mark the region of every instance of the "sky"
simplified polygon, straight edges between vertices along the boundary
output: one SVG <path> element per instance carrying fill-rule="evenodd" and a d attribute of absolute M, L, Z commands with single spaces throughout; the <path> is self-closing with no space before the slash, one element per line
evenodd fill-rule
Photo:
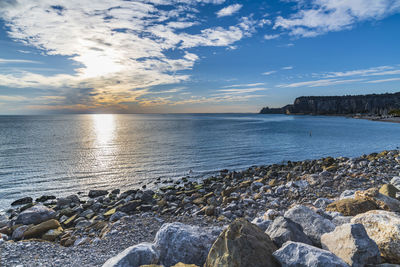
<path fill-rule="evenodd" d="M 241 1 L 219 0 L 49 0 L 0 0 L 0 114 L 95 113 L 168 113 L 257 112 L 264 106 L 279 107 L 293 102 L 296 97 L 311 95 L 345 95 L 400 92 L 400 0 L 253 0 Z"/>

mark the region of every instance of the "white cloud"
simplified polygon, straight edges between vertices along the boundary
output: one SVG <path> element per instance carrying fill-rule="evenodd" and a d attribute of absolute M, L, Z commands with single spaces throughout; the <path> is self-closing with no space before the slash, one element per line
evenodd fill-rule
<path fill-rule="evenodd" d="M 256 87 L 254 88 L 237 88 L 225 89 L 217 90 L 220 92 L 232 94 L 244 94 L 251 93 L 259 91 L 263 91 L 268 90 L 268 88 L 260 87 Z"/>
<path fill-rule="evenodd" d="M 258 86 L 265 85 L 265 83 L 250 83 L 246 84 L 237 84 L 225 86 L 222 88 L 227 88 L 242 87 L 253 87 Z"/>
<path fill-rule="evenodd" d="M 363 81 L 363 79 L 349 79 L 345 80 L 333 79 L 321 79 L 319 80 L 308 81 L 286 84 L 282 84 L 277 86 L 277 87 L 284 88 L 288 88 L 307 87 L 321 87 L 334 85 L 351 83 Z"/>
<path fill-rule="evenodd" d="M 400 81 L 400 78 L 391 78 L 387 79 L 373 80 L 371 80 L 364 83 L 382 83 L 387 82 Z"/>
<path fill-rule="evenodd" d="M 268 75 L 266 76 L 271 75 L 277 72 L 278 71 L 273 70 L 272 71 L 268 71 L 261 74 L 264 75 Z"/>
<path fill-rule="evenodd" d="M 223 8 L 217 12 L 217 16 L 219 17 L 230 16 L 239 11 L 242 7 L 242 5 L 240 4 L 235 4 L 228 6 L 224 8 Z"/>
<path fill-rule="evenodd" d="M 12 74 L 0 74 L 0 85 L 11 87 L 53 88 L 58 89 L 70 97 L 72 92 L 79 90 L 87 95 L 81 99 L 75 98 L 76 104 L 96 106 L 98 104 L 106 104 L 139 101 L 138 97 L 146 95 L 151 86 L 179 83 L 188 80 L 189 76 L 180 71 L 191 70 L 200 57 L 187 49 L 202 46 L 210 46 L 233 47 L 234 43 L 253 34 L 259 22 L 247 17 L 242 18 L 238 24 L 224 27 L 217 26 L 209 27 L 201 27 L 203 20 L 197 9 L 198 4 L 223 4 L 225 0 L 140 0 L 134 1 L 114 0 L 86 1 L 76 0 L 62 1 L 61 6 L 54 6 L 54 0 L 10 0 L 0 3 L 0 17 L 7 27 L 9 36 L 13 39 L 40 50 L 47 55 L 59 55 L 67 57 L 77 64 L 75 74 L 41 75 L 21 70 Z M 185 32 L 185 29 L 197 25 L 201 29 L 196 32 Z M 173 58 L 168 56 L 168 52 L 173 50 L 175 54 Z"/>
<path fill-rule="evenodd" d="M 280 37 L 280 34 L 274 34 L 270 35 L 266 34 L 265 36 L 264 34 L 264 39 L 269 40 L 271 40 L 276 39 Z"/>
<path fill-rule="evenodd" d="M 280 69 L 285 70 L 292 70 L 293 68 L 293 66 L 285 66 L 287 67 L 283 67 Z"/>
<path fill-rule="evenodd" d="M 31 60 L 17 59 L 4 59 L 0 58 L 0 64 L 4 64 L 17 63 L 28 63 L 37 64 L 41 64 L 41 62 Z"/>
<path fill-rule="evenodd" d="M 339 31 L 352 28 L 359 22 L 371 20 L 379 20 L 396 13 L 400 12 L 400 0 L 313 0 L 309 3 L 302 0 L 296 0 L 299 4 L 299 9 L 297 13 L 290 15 L 287 19 L 281 16 L 277 17 L 274 25 L 274 29 L 278 28 L 288 31 L 290 35 L 302 37 L 312 37 L 332 31 Z"/>

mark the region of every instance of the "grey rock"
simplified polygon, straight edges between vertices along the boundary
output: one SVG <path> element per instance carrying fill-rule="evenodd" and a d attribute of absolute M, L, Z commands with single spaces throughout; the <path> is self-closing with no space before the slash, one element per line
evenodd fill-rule
<path fill-rule="evenodd" d="M 302 226 L 298 224 L 287 218 L 280 216 L 275 219 L 265 232 L 273 241 L 280 248 L 285 242 L 290 241 L 305 243 L 311 245 L 312 245 L 312 242 L 303 231 Z"/>
<path fill-rule="evenodd" d="M 84 220 L 82 220 L 78 222 L 75 226 L 75 228 L 79 229 L 88 227 L 89 226 L 92 224 L 90 221 Z"/>
<path fill-rule="evenodd" d="M 94 198 L 106 195 L 108 194 L 108 191 L 104 190 L 90 190 L 88 195 L 90 198 Z"/>
<path fill-rule="evenodd" d="M 21 240 L 23 238 L 24 234 L 24 232 L 31 226 L 25 225 L 23 225 L 19 227 L 14 230 L 12 234 L 12 239 L 15 240 Z"/>
<path fill-rule="evenodd" d="M 138 210 L 135 209 L 140 206 L 142 203 L 142 201 L 140 200 L 133 200 L 129 202 L 118 208 L 118 211 L 121 211 L 127 213 L 132 213 Z"/>
<path fill-rule="evenodd" d="M 322 247 L 330 251 L 342 259 L 351 266 L 356 267 L 361 267 L 370 264 L 375 264 L 380 263 L 380 253 L 377 244 L 371 239 L 369 237 L 365 229 L 362 224 L 353 224 L 349 223 L 336 227 L 334 231 L 326 234 L 322 235 L 321 239 Z"/>
<path fill-rule="evenodd" d="M 118 211 L 116 212 L 110 217 L 109 221 L 113 222 L 118 220 L 125 216 L 127 216 L 127 214 L 123 212 Z"/>
<path fill-rule="evenodd" d="M 157 233 L 154 241 L 155 247 L 160 253 L 160 260 L 163 265 L 167 266 L 171 266 L 180 262 L 188 264 L 195 264 L 199 266 L 202 266 L 206 260 L 209 250 L 222 229 L 216 228 L 202 228 L 195 226 L 191 226 L 176 222 L 172 223 L 163 224 L 159 231 Z"/>
<path fill-rule="evenodd" d="M 350 223 L 352 218 L 354 217 L 351 216 L 335 216 L 334 218 L 333 216 L 332 222 L 337 226 L 339 226 L 345 224 Z"/>
<path fill-rule="evenodd" d="M 341 199 L 350 198 L 354 198 L 354 193 L 355 195 L 356 190 L 346 190 L 344 191 L 343 191 L 339 198 Z"/>
<path fill-rule="evenodd" d="M 52 219 L 55 217 L 56 213 L 55 211 L 45 206 L 41 205 L 36 205 L 20 213 L 17 218 L 15 223 L 18 224 L 22 224 L 26 225 L 31 224 L 38 224 L 45 221 Z"/>
<path fill-rule="evenodd" d="M 330 204 L 334 201 L 333 200 L 325 198 L 318 198 L 318 199 L 314 201 L 313 206 L 317 207 L 318 208 L 324 209 Z"/>
<path fill-rule="evenodd" d="M 396 187 L 396 188 L 400 190 L 400 176 L 395 176 L 391 179 L 390 184 L 391 184 Z"/>
<path fill-rule="evenodd" d="M 280 263 L 284 267 L 294 266 L 297 267 L 347 267 L 349 266 L 341 259 L 332 253 L 328 251 L 302 243 L 287 241 L 283 246 L 283 247 L 273 253 L 273 255 Z"/>
<path fill-rule="evenodd" d="M 63 207 L 70 206 L 72 204 L 79 204 L 80 202 L 80 200 L 78 196 L 76 195 L 71 195 L 64 198 L 58 198 L 57 201 L 57 208 L 61 208 Z"/>
<path fill-rule="evenodd" d="M 265 220 L 263 216 L 262 217 L 258 217 L 254 219 L 251 223 L 255 224 L 256 225 L 263 231 L 265 231 L 269 226 L 272 222 L 272 220 Z"/>
<path fill-rule="evenodd" d="M 144 265 L 157 264 L 159 261 L 159 254 L 154 248 L 153 244 L 147 243 L 142 243 L 128 248 L 123 251 L 116 256 L 111 258 L 104 263 L 102 267 L 138 267 Z"/>
<path fill-rule="evenodd" d="M 325 233 L 331 232 L 335 229 L 335 225 L 329 220 L 319 215 L 313 211 L 309 208 L 302 205 L 296 205 L 287 211 L 283 216 L 292 220 L 292 221 L 301 225 L 305 234 L 311 239 L 314 245 L 319 246 L 321 245 L 320 241 L 320 237 Z"/>
<path fill-rule="evenodd" d="M 22 205 L 32 203 L 33 199 L 30 197 L 26 197 L 19 199 L 14 201 L 14 202 L 11 203 L 11 206 L 18 205 Z"/>

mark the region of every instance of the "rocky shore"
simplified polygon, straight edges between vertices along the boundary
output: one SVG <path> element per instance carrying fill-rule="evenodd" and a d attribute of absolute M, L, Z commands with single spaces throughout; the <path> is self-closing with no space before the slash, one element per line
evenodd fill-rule
<path fill-rule="evenodd" d="M 121 192 L 117 189 L 111 191 L 91 190 L 85 197 L 73 195 L 67 197 L 43 196 L 34 200 L 28 197 L 14 201 L 12 206 L 0 219 L 0 266 L 138 266 L 154 264 L 165 266 L 359 266 L 400 263 L 400 151 L 394 150 L 351 158 L 327 158 L 254 167 L 239 172 L 224 170 L 218 175 L 196 182 L 184 178 L 154 191 L 143 188 Z"/>

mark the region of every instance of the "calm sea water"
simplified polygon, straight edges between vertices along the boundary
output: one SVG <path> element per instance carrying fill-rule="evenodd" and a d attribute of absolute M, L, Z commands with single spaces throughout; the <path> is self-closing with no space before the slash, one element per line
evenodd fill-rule
<path fill-rule="evenodd" d="M 240 170 L 253 165 L 262 165 L 291 160 L 300 160 L 318 158 L 326 156 L 354 156 L 389 149 L 394 149 L 400 146 L 400 124 L 376 122 L 338 117 L 297 116 L 246 114 L 217 114 L 197 115 L 191 114 L 171 115 L 70 115 L 48 116 L 0 116 L 0 208 L 5 208 L 15 199 L 25 196 L 37 197 L 44 194 L 66 195 L 77 192 L 103 188 L 108 189 L 120 188 L 124 190 L 154 181 L 158 178 L 203 177 L 222 169 Z"/>

